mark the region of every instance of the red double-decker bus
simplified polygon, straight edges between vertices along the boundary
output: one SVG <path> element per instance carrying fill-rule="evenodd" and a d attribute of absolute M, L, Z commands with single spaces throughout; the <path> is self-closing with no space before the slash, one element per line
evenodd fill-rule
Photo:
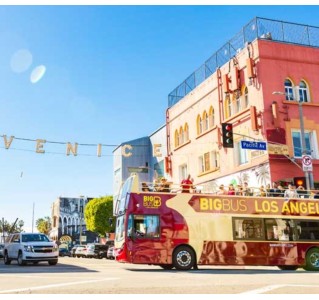
<path fill-rule="evenodd" d="M 295 270 L 300 267 L 306 270 L 319 271 L 319 201 L 314 199 L 291 199 L 287 202 L 284 198 L 276 197 L 261 197 L 223 196 L 211 194 L 171 192 L 167 193 L 142 191 L 136 174 L 127 179 L 122 188 L 115 207 L 116 221 L 115 248 L 117 261 L 125 263 L 157 265 L 165 269 L 172 269 L 187 270 L 202 265 L 276 266 L 283 270 Z"/>

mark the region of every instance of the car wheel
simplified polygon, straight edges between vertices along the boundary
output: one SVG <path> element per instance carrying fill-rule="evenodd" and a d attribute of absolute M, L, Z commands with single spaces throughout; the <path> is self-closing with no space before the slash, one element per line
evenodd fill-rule
<path fill-rule="evenodd" d="M 8 256 L 8 255 L 7 251 L 4 255 L 4 264 L 6 265 L 10 265 L 11 263 L 11 261 Z"/>
<path fill-rule="evenodd" d="M 304 268 L 305 270 L 310 271 L 319 271 L 319 248 L 313 248 L 309 250 L 306 255 L 306 264 Z"/>
<path fill-rule="evenodd" d="M 173 266 L 178 270 L 188 270 L 195 266 L 196 265 L 195 260 L 195 256 L 194 252 L 190 247 L 186 246 L 180 246 L 174 251 L 173 256 Z"/>
<path fill-rule="evenodd" d="M 48 264 L 51 265 L 56 265 L 58 262 L 58 260 L 51 260 L 53 261 L 48 261 Z"/>
<path fill-rule="evenodd" d="M 20 266 L 25 266 L 26 265 L 26 261 L 24 260 L 23 259 L 23 255 L 21 251 L 20 251 L 18 255 L 18 259 L 17 259 L 19 267 Z"/>

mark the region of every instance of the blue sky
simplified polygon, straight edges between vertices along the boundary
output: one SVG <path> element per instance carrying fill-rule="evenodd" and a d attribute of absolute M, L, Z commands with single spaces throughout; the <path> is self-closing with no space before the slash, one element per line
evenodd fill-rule
<path fill-rule="evenodd" d="M 29 139 L 45 139 L 49 141 L 62 142 L 117 145 L 125 141 L 149 135 L 164 124 L 169 93 L 184 80 L 227 41 L 240 31 L 243 26 L 256 16 L 273 19 L 318 26 L 319 6 L 128 6 L 0 6 L 0 134 Z M 95 197 L 112 194 L 113 170 L 112 147 L 103 147 L 103 157 L 96 157 L 96 147 L 79 147 L 78 157 L 65 156 L 66 146 L 61 144 L 44 144 L 45 154 L 35 154 L 36 143 L 31 141 L 14 140 L 9 150 L 4 149 L 4 141 L 0 136 L 0 217 L 13 221 L 17 218 L 24 220 L 28 230 L 32 225 L 32 207 L 35 202 L 35 219 L 49 215 L 51 205 L 58 196 L 77 197 L 81 195 Z M 30 81 L 31 74 L 40 65 L 41 71 Z"/>

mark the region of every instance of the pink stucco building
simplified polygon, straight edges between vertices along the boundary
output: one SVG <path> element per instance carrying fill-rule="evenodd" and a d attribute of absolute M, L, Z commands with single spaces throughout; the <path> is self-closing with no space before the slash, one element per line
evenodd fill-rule
<path fill-rule="evenodd" d="M 309 172 L 309 186 L 318 189 L 319 171 L 318 135 L 319 131 L 319 28 L 309 26 L 257 18 L 247 25 L 231 40 L 222 47 L 169 95 L 169 106 L 166 119 L 168 156 L 167 161 L 167 170 L 175 182 L 179 182 L 190 173 L 195 183 L 207 191 L 216 190 L 221 183 L 226 185 L 230 183 L 241 184 L 246 181 L 251 186 L 258 187 L 280 181 L 284 184 L 290 182 L 294 183 L 298 177 L 305 177 L 301 156 L 310 156 L 313 170 Z M 222 144 L 221 123 L 231 123 L 233 127 L 234 148 L 224 148 Z M 266 141 L 267 150 L 257 149 L 242 149 L 241 141 Z M 302 150 L 301 121 L 303 121 L 306 147 Z M 306 179 L 302 183 L 306 188 Z"/>

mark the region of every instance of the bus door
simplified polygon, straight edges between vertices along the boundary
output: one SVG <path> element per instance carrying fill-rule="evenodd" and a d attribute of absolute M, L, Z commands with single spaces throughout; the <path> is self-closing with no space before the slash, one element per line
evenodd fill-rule
<path fill-rule="evenodd" d="M 160 259 L 158 250 L 160 235 L 160 228 L 159 215 L 150 215 L 134 214 L 130 214 L 128 218 L 127 235 L 127 246 L 128 254 L 131 254 L 130 261 L 133 263 L 158 263 Z"/>

